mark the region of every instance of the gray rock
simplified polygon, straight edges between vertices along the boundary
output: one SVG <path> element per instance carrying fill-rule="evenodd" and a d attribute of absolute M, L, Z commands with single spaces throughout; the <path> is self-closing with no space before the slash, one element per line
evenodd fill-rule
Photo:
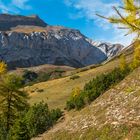
<path fill-rule="evenodd" d="M 107 59 L 106 55 L 100 50 L 96 47 L 92 46 L 90 43 L 85 40 L 85 38 L 79 31 L 70 29 L 62 28 L 57 30 L 52 30 L 48 32 L 35 32 L 27 34 L 23 33 L 13 32 L 5 33 L 7 32 L 0 32 L 0 60 L 4 60 L 9 66 L 10 68 L 21 67 L 26 67 L 39 65 L 44 64 L 66 65 L 72 66 L 75 67 L 81 67 L 86 66 L 92 64 L 96 64 L 101 62 Z"/>
<path fill-rule="evenodd" d="M 114 44 L 103 42 L 98 42 L 91 40 L 87 39 L 87 41 L 89 41 L 92 45 L 97 47 L 98 48 L 106 55 L 108 59 L 110 59 L 116 55 L 120 52 L 125 48 L 123 45 L 119 44 Z"/>
<path fill-rule="evenodd" d="M 29 25 L 38 26 L 45 27 L 48 25 L 43 21 L 39 18 L 39 17 L 35 15 L 31 16 L 27 16 L 15 15 L 4 14 L 0 14 L 0 29 L 1 31 L 5 31 L 9 30 L 13 27 L 15 27 L 19 25 Z"/>
<path fill-rule="evenodd" d="M 104 61 L 108 58 L 113 56 L 118 53 L 122 49 L 116 49 L 111 45 L 107 47 L 108 53 L 104 51 L 100 48 L 106 48 L 106 44 L 98 46 L 94 45 L 92 41 L 91 43 L 88 38 L 83 35 L 77 30 L 56 26 L 50 26 L 46 24 L 36 16 L 32 17 L 17 16 L 5 15 L 0 15 L 0 29 L 7 31 L 0 31 L 0 60 L 5 61 L 8 65 L 11 70 L 17 67 L 28 67 L 40 65 L 44 64 L 65 65 L 76 67 L 82 67 L 87 66 L 93 64 L 98 64 Z M 8 24 L 4 25 L 9 19 Z M 15 29 L 10 27 L 15 27 L 16 31 Z M 107 55 L 110 53 L 111 51 L 111 55 Z"/>

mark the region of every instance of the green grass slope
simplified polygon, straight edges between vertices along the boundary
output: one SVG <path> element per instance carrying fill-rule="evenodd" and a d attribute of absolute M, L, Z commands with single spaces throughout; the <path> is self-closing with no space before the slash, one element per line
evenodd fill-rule
<path fill-rule="evenodd" d="M 91 104 L 86 107 L 80 111 L 76 111 L 66 112 L 65 113 L 64 119 L 63 119 L 53 128 L 49 131 L 34 139 L 32 140 L 140 140 L 140 68 L 137 69 L 133 71 L 133 72 L 117 85 L 113 87 L 98 98 Z"/>
<path fill-rule="evenodd" d="M 116 67 L 119 66 L 119 58 L 117 57 L 105 64 L 98 66 L 99 67 L 92 66 L 80 69 L 72 70 L 73 71 L 68 71 L 66 75 L 70 75 L 59 79 L 56 79 L 49 81 L 36 84 L 32 85 L 34 86 L 29 86 L 24 89 L 30 94 L 30 102 L 31 104 L 39 102 L 43 100 L 43 101 L 47 102 L 50 107 L 50 108 L 54 108 L 58 107 L 64 110 L 65 104 L 73 88 L 78 87 L 82 89 L 87 82 L 88 82 L 98 75 L 104 73 L 108 72 L 112 70 Z M 132 60 L 132 56 L 133 55 L 129 54 L 127 56 L 127 62 L 129 62 Z M 73 77 L 77 76 L 76 77 L 76 78 Z"/>

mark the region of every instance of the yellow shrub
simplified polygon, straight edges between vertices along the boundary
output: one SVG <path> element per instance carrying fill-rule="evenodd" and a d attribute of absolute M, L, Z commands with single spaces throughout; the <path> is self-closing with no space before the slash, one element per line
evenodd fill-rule
<path fill-rule="evenodd" d="M 79 87 L 75 87 L 72 92 L 72 97 L 74 98 L 78 96 L 80 94 L 81 90 Z"/>
<path fill-rule="evenodd" d="M 122 56 L 121 54 L 120 61 L 120 68 L 121 70 L 125 70 L 127 64 L 126 63 L 126 59 L 124 53 Z"/>
<path fill-rule="evenodd" d="M 136 67 L 140 66 L 140 44 L 136 46 L 135 45 L 134 52 L 133 64 L 133 68 L 138 68 Z"/>

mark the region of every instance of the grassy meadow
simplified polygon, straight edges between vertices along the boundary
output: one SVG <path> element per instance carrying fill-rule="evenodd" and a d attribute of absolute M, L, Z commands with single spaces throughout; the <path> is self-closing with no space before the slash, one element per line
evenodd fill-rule
<path fill-rule="evenodd" d="M 64 109 L 65 107 L 66 102 L 73 88 L 78 87 L 81 89 L 85 86 L 84 85 L 98 75 L 103 74 L 101 73 L 106 73 L 112 70 L 116 67 L 118 67 L 120 62 L 119 57 L 117 57 L 110 61 L 105 64 L 102 64 L 102 65 L 95 68 L 93 68 L 86 70 L 81 69 L 82 72 L 80 72 L 80 69 L 69 71 L 69 76 L 68 76 L 61 78 L 52 80 L 45 82 L 40 83 L 25 87 L 24 90 L 25 90 L 29 93 L 30 97 L 30 103 L 32 104 L 37 103 L 43 100 L 45 102 L 47 102 L 50 108 L 59 108 Z M 126 58 L 127 60 L 127 62 L 130 62 L 132 60 L 132 56 L 131 53 L 128 53 Z M 79 78 L 72 80 L 71 77 L 74 76 L 70 74 L 73 74 L 79 76 Z"/>

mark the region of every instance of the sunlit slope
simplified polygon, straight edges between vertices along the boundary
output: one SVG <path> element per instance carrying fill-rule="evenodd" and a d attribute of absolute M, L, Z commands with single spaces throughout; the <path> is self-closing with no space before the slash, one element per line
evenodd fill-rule
<path fill-rule="evenodd" d="M 12 73 L 20 75 L 20 76 L 24 74 L 24 71 L 30 71 L 34 72 L 38 74 L 43 73 L 48 73 L 53 71 L 60 70 L 64 71 L 65 74 L 66 72 L 74 70 L 75 68 L 67 66 L 60 66 L 48 64 L 46 64 L 44 65 L 36 66 L 32 67 L 22 68 L 18 68 L 15 70 L 11 70 L 8 72 Z"/>
<path fill-rule="evenodd" d="M 86 83 L 93 79 L 96 76 L 102 73 L 108 72 L 113 69 L 119 65 L 119 58 L 115 58 L 115 59 L 107 63 L 96 68 L 90 69 L 82 72 L 75 73 L 77 72 L 77 70 L 71 71 L 74 73 L 80 77 L 74 80 L 70 79 L 71 76 L 70 76 L 63 78 L 57 79 L 50 81 L 44 82 L 30 86 L 26 87 L 25 89 L 30 95 L 30 102 L 31 104 L 39 102 L 43 100 L 43 101 L 47 102 L 50 107 L 53 108 L 58 107 L 63 109 L 65 106 L 66 101 L 70 94 L 73 88 L 78 87 L 83 88 L 85 84 Z M 127 62 L 129 62 L 132 60 L 132 56 L 133 55 L 129 54 L 127 56 Z"/>
<path fill-rule="evenodd" d="M 47 132 L 36 138 L 33 140 L 98 140 L 140 140 L 140 68 L 139 68 L 135 70 L 122 81 L 120 83 L 113 87 L 98 98 L 89 105 L 88 105 L 83 109 L 79 111 L 75 111 L 73 110 L 69 112 L 65 112 L 65 115 L 63 120 L 59 122 L 56 126 Z"/>

